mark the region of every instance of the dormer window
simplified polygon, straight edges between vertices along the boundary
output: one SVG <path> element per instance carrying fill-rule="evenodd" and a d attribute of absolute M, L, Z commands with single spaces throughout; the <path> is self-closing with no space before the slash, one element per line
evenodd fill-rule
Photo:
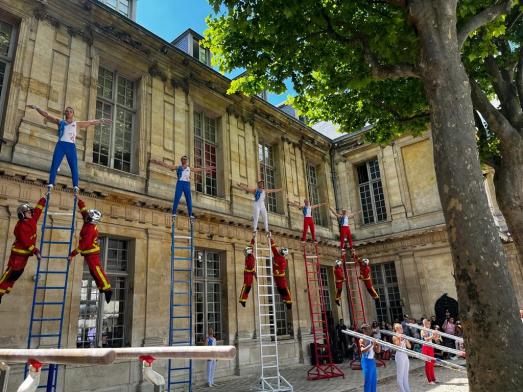
<path fill-rule="evenodd" d="M 172 44 L 181 50 L 199 61 L 204 64 L 210 67 L 211 65 L 211 54 L 209 50 L 205 48 L 203 48 L 200 44 L 204 37 L 199 34 L 192 29 L 188 29 L 174 40 Z"/>

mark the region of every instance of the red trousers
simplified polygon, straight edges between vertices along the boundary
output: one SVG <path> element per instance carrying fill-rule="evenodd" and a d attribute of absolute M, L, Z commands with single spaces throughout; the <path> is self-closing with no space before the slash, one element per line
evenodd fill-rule
<path fill-rule="evenodd" d="M 313 241 L 316 241 L 315 230 L 314 222 L 312 217 L 304 217 L 303 230 L 302 237 L 302 241 L 305 241 L 307 236 L 307 232 L 310 226 L 311 235 Z"/>
<path fill-rule="evenodd" d="M 248 272 L 244 271 L 244 282 L 241 290 L 239 302 L 246 302 L 252 286 L 254 276 L 254 272 Z"/>
<path fill-rule="evenodd" d="M 379 298 L 379 294 L 376 291 L 372 284 L 371 278 L 370 277 L 366 279 L 362 279 L 366 287 L 368 292 L 373 299 L 377 299 Z"/>
<path fill-rule="evenodd" d="M 430 361 L 432 362 L 425 362 L 425 372 L 428 382 L 436 382 L 434 370 L 434 365 L 435 361 Z M 435 348 L 424 345 L 422 347 L 422 354 L 428 355 L 429 356 L 434 357 L 434 349 Z"/>
<path fill-rule="evenodd" d="M 0 279 L 0 295 L 10 292 L 15 283 L 22 274 L 24 270 L 30 255 L 20 255 L 15 253 L 11 253 L 8 263 L 8 267 L 3 274 Z"/>
<path fill-rule="evenodd" d="M 338 301 L 341 299 L 341 296 L 343 288 L 343 281 L 341 282 L 337 282 L 335 283 L 336 291 L 336 295 L 335 300 Z"/>
<path fill-rule="evenodd" d="M 285 276 L 275 276 L 274 278 L 277 289 L 284 303 L 292 303 L 291 294 L 289 290 L 287 285 L 287 281 Z"/>
<path fill-rule="evenodd" d="M 351 248 L 353 247 L 352 238 L 349 226 L 341 226 L 340 231 L 340 247 L 343 249 L 345 246 L 345 239 L 347 239 L 349 243 L 349 247 Z"/>
<path fill-rule="evenodd" d="M 93 278 L 94 279 L 99 290 L 103 292 L 111 290 L 111 286 L 105 272 L 101 266 L 100 261 L 99 254 L 92 254 L 90 255 L 84 255 L 84 260 L 88 265 L 90 273 Z"/>

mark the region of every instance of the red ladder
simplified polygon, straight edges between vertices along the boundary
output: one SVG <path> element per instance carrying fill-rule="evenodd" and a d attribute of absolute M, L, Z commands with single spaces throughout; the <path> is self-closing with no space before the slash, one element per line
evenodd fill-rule
<path fill-rule="evenodd" d="M 333 363 L 331 349 L 327 318 L 326 307 L 323 295 L 323 285 L 321 277 L 320 262 L 318 252 L 318 246 L 315 242 L 308 253 L 307 250 L 307 244 L 303 243 L 303 248 L 306 273 L 307 289 L 310 313 L 311 317 L 315 363 L 307 372 L 307 379 L 312 380 L 325 379 L 337 377 L 344 377 L 344 373 Z"/>

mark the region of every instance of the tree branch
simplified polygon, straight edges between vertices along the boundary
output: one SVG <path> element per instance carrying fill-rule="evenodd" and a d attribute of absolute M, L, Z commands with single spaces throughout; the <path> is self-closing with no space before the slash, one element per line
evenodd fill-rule
<path fill-rule="evenodd" d="M 468 35 L 481 27 L 494 20 L 500 16 L 509 12 L 515 2 L 514 0 L 507 0 L 494 4 L 473 16 L 466 22 L 462 25 L 458 32 L 458 44 L 460 49 L 467 38 Z"/>
<path fill-rule="evenodd" d="M 474 108 L 480 112 L 487 122 L 490 130 L 496 134 L 502 143 L 510 143 L 515 131 L 515 129 L 505 116 L 496 108 L 492 105 L 484 92 L 474 79 L 470 78 L 469 80 L 471 88 L 471 96 Z"/>
<path fill-rule="evenodd" d="M 360 48 L 362 49 L 365 61 L 370 65 L 372 77 L 377 80 L 384 80 L 388 79 L 395 80 L 401 78 L 420 78 L 413 65 L 403 63 L 392 65 L 381 65 L 370 49 L 370 45 L 367 37 L 363 36 L 350 38 L 341 34 L 335 29 L 331 19 L 326 10 L 322 7 L 321 14 L 327 24 L 326 33 L 330 35 L 335 40 L 351 48 Z"/>

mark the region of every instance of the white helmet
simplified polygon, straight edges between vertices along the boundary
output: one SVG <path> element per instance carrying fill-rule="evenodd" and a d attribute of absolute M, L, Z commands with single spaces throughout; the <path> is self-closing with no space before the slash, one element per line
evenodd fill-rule
<path fill-rule="evenodd" d="M 284 248 L 280 248 L 280 255 L 285 256 L 287 256 L 289 252 L 288 249 L 289 248 L 282 247 Z"/>
<path fill-rule="evenodd" d="M 251 246 L 247 246 L 244 251 L 244 253 L 247 257 L 247 255 L 251 255 L 253 252 L 253 248 Z"/>
<path fill-rule="evenodd" d="M 20 220 L 25 218 L 25 212 L 31 211 L 32 213 L 34 210 L 29 204 L 23 203 L 25 204 L 21 204 L 17 209 L 17 215 Z"/>
<path fill-rule="evenodd" d="M 335 262 L 336 266 L 341 266 L 342 265 L 342 261 L 339 259 L 338 258 Z"/>
<path fill-rule="evenodd" d="M 88 222 L 96 223 L 100 222 L 101 218 L 102 218 L 102 214 L 99 210 L 95 209 L 89 209 L 87 212 L 88 218 Z"/>
<path fill-rule="evenodd" d="M 368 260 L 370 259 L 364 258 L 363 257 L 362 262 L 364 265 L 369 265 L 370 261 Z"/>

